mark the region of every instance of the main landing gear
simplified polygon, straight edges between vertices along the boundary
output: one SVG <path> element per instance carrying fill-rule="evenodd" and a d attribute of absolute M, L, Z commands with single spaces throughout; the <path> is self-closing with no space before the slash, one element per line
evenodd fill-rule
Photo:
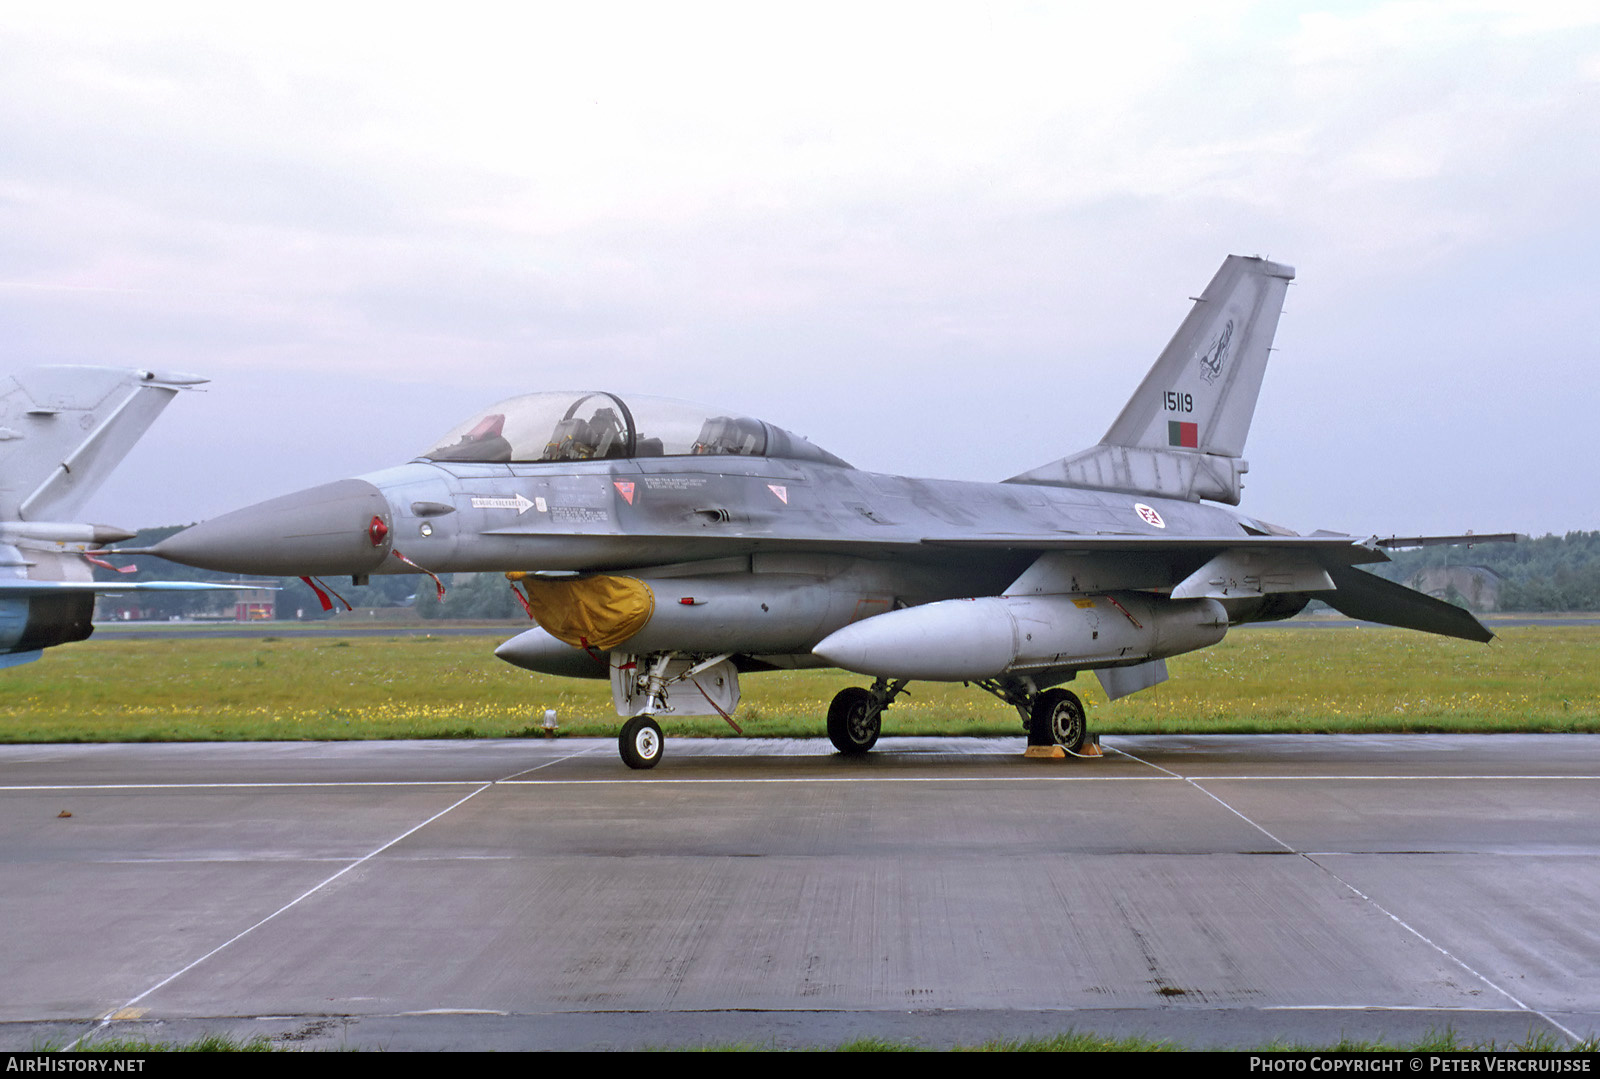
<path fill-rule="evenodd" d="M 1068 753 L 1076 755 L 1081 752 L 1087 735 L 1086 715 L 1082 702 L 1073 692 L 1060 689 L 1052 689 L 1037 694 L 1030 710 L 1028 730 L 1029 746 L 1060 746 Z"/>
<path fill-rule="evenodd" d="M 1025 678 L 988 679 L 974 684 L 1016 708 L 1023 720 L 1030 750 L 1040 747 L 1061 747 L 1054 755 L 1095 755 L 1092 745 L 1088 754 L 1083 751 L 1089 740 L 1085 709 L 1079 696 L 1065 689 L 1039 690 L 1031 679 Z M 882 713 L 905 688 L 908 680 L 890 680 L 879 677 L 871 688 L 849 687 L 837 693 L 828 709 L 827 728 L 830 741 L 841 754 L 857 757 L 871 750 L 879 738 Z"/>
<path fill-rule="evenodd" d="M 839 692 L 830 704 L 827 717 L 827 730 L 830 741 L 842 755 L 859 756 L 871 750 L 879 738 L 882 713 L 904 689 L 908 680 L 891 681 L 880 676 L 871 688 L 849 687 Z"/>
<path fill-rule="evenodd" d="M 1058 688 L 1039 691 L 1030 677 L 983 680 L 974 684 L 1016 708 L 1022 719 L 1027 734 L 1030 755 L 1042 755 L 1035 752 L 1040 749 L 1049 750 L 1057 747 L 1068 755 L 1099 755 L 1092 745 L 1090 753 L 1084 753 L 1085 744 L 1089 741 L 1085 709 L 1080 698 L 1070 691 Z"/>

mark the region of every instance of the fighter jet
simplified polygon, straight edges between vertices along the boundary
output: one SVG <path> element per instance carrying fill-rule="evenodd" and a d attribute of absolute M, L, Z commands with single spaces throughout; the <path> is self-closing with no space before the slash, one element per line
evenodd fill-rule
<path fill-rule="evenodd" d="M 176 394 L 207 380 L 189 375 L 85 366 L 47 366 L 28 369 L 0 381 L 0 669 L 38 660 L 43 648 L 83 640 L 91 634 L 95 594 L 140 591 L 195 591 L 234 587 L 192 582 L 101 583 L 93 581 L 92 562 L 108 565 L 93 553 L 108 544 L 133 537 L 131 532 L 110 525 L 78 523 L 71 520 Z"/>
<path fill-rule="evenodd" d="M 1228 257 L 1099 445 L 998 483 L 939 481 L 864 472 L 797 435 L 756 418 L 660 399 L 595 391 L 529 394 L 498 403 L 458 425 L 411 463 L 270 500 L 197 525 L 158 544 L 153 553 L 189 565 L 242 573 L 319 576 L 462 571 L 503 571 L 538 625 L 499 646 L 498 657 L 534 672 L 609 679 L 622 725 L 620 755 L 633 768 L 653 768 L 663 754 L 659 717 L 719 714 L 733 723 L 741 673 L 831 665 L 873 678 L 834 697 L 825 727 L 841 754 L 865 754 L 879 738 L 881 716 L 912 679 L 967 682 L 1016 707 L 1033 744 L 1080 752 L 1087 736 L 1083 702 L 1062 685 L 1091 670 L 1112 700 L 1166 680 L 1166 658 L 1218 643 L 1233 625 L 1292 617 L 1316 597 L 1352 617 L 1485 642 L 1492 636 L 1470 613 L 1355 568 L 1387 559 L 1384 541 L 1321 532 L 1305 536 L 1222 507 L 1239 504 L 1245 443 L 1292 269 L 1258 258 Z M 969 437 L 1018 437 L 998 415 L 992 431 L 970 430 Z"/>

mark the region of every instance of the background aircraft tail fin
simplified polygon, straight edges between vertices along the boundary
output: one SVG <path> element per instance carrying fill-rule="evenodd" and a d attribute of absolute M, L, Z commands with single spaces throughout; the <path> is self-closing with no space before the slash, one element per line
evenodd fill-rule
<path fill-rule="evenodd" d="M 1195 500 L 1203 498 L 1237 505 L 1246 464 L 1241 458 L 1287 288 L 1294 269 L 1258 258 L 1228 256 L 1099 445 L 1007 481 L 1093 488 Z"/>
<path fill-rule="evenodd" d="M 191 376 L 89 366 L 50 366 L 31 368 L 0 380 L 0 521 L 71 521 L 179 390 L 206 380 Z"/>

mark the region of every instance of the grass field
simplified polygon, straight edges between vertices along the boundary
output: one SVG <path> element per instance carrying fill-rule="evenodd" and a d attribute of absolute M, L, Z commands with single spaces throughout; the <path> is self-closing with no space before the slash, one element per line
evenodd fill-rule
<path fill-rule="evenodd" d="M 563 733 L 612 736 L 618 730 L 607 683 L 533 676 L 494 659 L 492 649 L 507 633 L 479 637 L 413 637 L 120 640 L 109 637 L 49 651 L 40 662 L 0 673 L 0 742 L 502 737 L 536 733 L 544 708 L 555 708 Z M 1089 706 L 1092 729 L 1103 733 L 1416 732 L 1600 731 L 1600 626 L 1507 628 L 1488 646 L 1386 628 L 1256 629 L 1235 632 L 1216 648 L 1170 660 L 1170 682 L 1110 705 L 1092 675 L 1072 683 Z M 836 670 L 746 675 L 737 718 L 748 736 L 820 736 L 827 703 L 839 688 L 868 681 Z M 1021 734 L 1017 713 L 977 689 L 918 682 L 884 717 L 884 734 Z M 668 735 L 732 734 L 718 717 L 665 720 Z"/>

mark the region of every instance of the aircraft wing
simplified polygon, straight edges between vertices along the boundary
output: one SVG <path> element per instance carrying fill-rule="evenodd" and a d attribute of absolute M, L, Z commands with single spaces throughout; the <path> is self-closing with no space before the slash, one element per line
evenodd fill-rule
<path fill-rule="evenodd" d="M 1288 536 L 1266 535 L 1190 536 L 1154 536 L 1139 534 L 1012 533 L 923 538 L 923 545 L 976 549 L 982 548 L 1048 551 L 1175 553 L 1211 553 L 1234 549 L 1264 552 L 1275 551 L 1311 553 L 1340 565 L 1389 561 L 1386 555 L 1351 536 Z"/>
<path fill-rule="evenodd" d="M 1349 536 L 1236 536 L 1214 537 L 1093 535 L 1030 536 L 1021 534 L 929 539 L 924 543 L 963 548 L 998 547 L 1041 551 L 1040 573 L 1049 573 L 1042 563 L 1054 552 L 1207 555 L 1211 560 L 1171 591 L 1174 598 L 1224 597 L 1277 592 L 1299 592 L 1321 600 L 1350 618 L 1487 643 L 1494 636 L 1473 614 L 1459 607 L 1355 568 L 1359 564 L 1389 561 L 1379 547 L 1513 540 L 1515 536 L 1441 537 L 1409 537 L 1399 542 L 1361 541 Z M 1025 576 L 1012 590 L 1038 579 Z"/>

